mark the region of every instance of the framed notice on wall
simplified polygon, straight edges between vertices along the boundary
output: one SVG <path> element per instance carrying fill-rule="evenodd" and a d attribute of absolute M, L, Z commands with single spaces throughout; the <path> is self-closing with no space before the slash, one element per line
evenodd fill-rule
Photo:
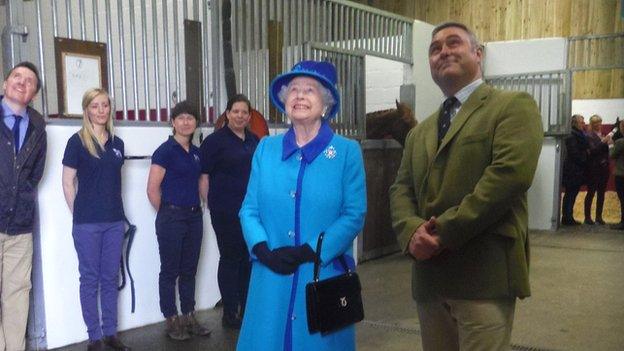
<path fill-rule="evenodd" d="M 57 91 L 60 117 L 82 117 L 82 98 L 84 94 L 88 89 L 96 87 L 104 88 L 108 90 L 107 57 L 106 44 L 102 43 L 62 38 L 55 38 L 55 52 L 57 79 Z"/>

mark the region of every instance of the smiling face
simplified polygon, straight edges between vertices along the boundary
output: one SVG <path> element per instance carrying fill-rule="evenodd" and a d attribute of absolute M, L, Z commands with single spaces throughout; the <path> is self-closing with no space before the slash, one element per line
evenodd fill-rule
<path fill-rule="evenodd" d="M 197 125 L 197 121 L 193 115 L 186 113 L 182 113 L 177 116 L 172 120 L 172 124 L 174 129 L 174 134 L 182 136 L 191 137 L 195 131 Z"/>
<path fill-rule="evenodd" d="M 95 97 L 89 104 L 87 107 L 87 113 L 89 120 L 93 125 L 106 126 L 107 123 L 110 117 L 111 108 L 109 98 L 105 94 L 100 94 Z"/>
<path fill-rule="evenodd" d="M 447 96 L 453 95 L 462 88 L 481 76 L 481 71 L 480 66 L 482 58 L 482 50 L 478 45 L 474 46 L 470 39 L 469 34 L 461 28 L 457 27 L 446 27 L 435 34 L 429 48 L 429 60 L 432 77 L 434 81 L 438 84 Z"/>
<path fill-rule="evenodd" d="M 301 123 L 310 122 L 316 120 L 320 120 L 325 109 L 322 94 L 320 90 L 319 83 L 316 79 L 308 77 L 295 77 L 289 84 L 287 90 L 285 104 L 286 113 L 291 122 L 296 123 Z"/>
<path fill-rule="evenodd" d="M 240 102 L 235 102 L 230 110 L 226 110 L 226 114 L 228 121 L 228 125 L 233 131 L 238 132 L 242 132 L 249 123 L 250 119 L 250 114 L 249 107 L 247 103 L 243 101 L 238 101 Z"/>
<path fill-rule="evenodd" d="M 34 72 L 25 67 L 16 67 L 11 73 L 4 82 L 3 86 L 4 92 L 4 97 L 10 105 L 21 108 L 26 107 L 32 100 L 36 94 L 38 81 Z"/>

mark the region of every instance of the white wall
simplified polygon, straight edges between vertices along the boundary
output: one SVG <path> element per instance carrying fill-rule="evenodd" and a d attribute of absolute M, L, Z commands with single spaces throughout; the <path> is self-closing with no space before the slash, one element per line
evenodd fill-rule
<path fill-rule="evenodd" d="M 71 235 L 71 215 L 64 201 L 61 185 L 62 159 L 64 148 L 69 137 L 78 130 L 78 126 L 47 125 L 48 149 L 46 170 L 39 191 L 41 242 L 47 339 L 48 348 L 59 347 L 87 339 L 86 328 L 82 319 L 79 298 L 78 263 Z M 130 314 L 131 301 L 129 284 L 119 295 L 119 330 L 125 330 L 164 320 L 158 306 L 158 285 L 159 259 L 154 226 L 155 212 L 149 203 L 145 191 L 150 160 L 127 160 L 123 168 L 123 198 L 127 217 L 138 227 L 131 253 L 130 263 L 136 286 L 136 313 Z M 205 211 L 204 218 L 204 237 L 196 284 L 197 310 L 211 308 L 219 298 L 216 274 L 219 255 L 209 216 Z M 115 132 L 125 141 L 126 155 L 151 155 L 157 146 L 164 142 L 170 133 L 170 127 L 118 127 Z"/>
<path fill-rule="evenodd" d="M 413 24 L 413 58 L 414 62 L 413 71 L 413 81 L 416 87 L 415 116 L 418 121 L 422 121 L 437 110 L 442 102 L 444 96 L 440 89 L 435 83 L 431 77 L 428 58 L 428 49 L 431 42 L 431 34 L 434 26 L 430 24 L 416 20 Z"/>
<path fill-rule="evenodd" d="M 367 55 L 365 59 L 366 75 L 365 74 L 366 84 L 366 113 L 388 109 L 396 108 L 395 100 L 400 100 L 400 87 L 403 83 L 404 69 L 404 64 L 400 62 L 373 56 Z"/>
<path fill-rule="evenodd" d="M 548 38 L 540 39 L 485 43 L 484 73 L 489 76 L 498 75 L 505 75 L 562 70 L 566 68 L 567 45 L 565 38 Z M 529 229 L 549 229 L 553 227 L 552 219 L 556 211 L 554 196 L 558 196 L 557 162 L 559 155 L 556 145 L 556 140 L 552 138 L 546 138 L 544 141 L 537 169 L 533 183 L 528 193 L 529 209 Z"/>
<path fill-rule="evenodd" d="M 552 138 L 545 138 L 540 156 L 538 161 L 537 170 L 535 174 L 533 183 L 528 192 L 529 229 L 535 229 L 546 230 L 550 229 L 555 225 L 552 221 L 553 215 L 554 194 L 556 190 L 555 168 L 557 156 L 556 139 Z"/>
<path fill-rule="evenodd" d="M 483 68 L 485 76 L 492 76 L 525 73 L 544 72 L 561 70 L 566 69 L 567 45 L 567 38 L 543 38 L 541 39 L 517 40 L 507 41 L 489 42 L 485 43 L 484 58 L 484 64 Z"/>
<path fill-rule="evenodd" d="M 572 100 L 572 114 L 580 114 L 584 116 L 587 124 L 591 115 L 598 114 L 602 119 L 604 124 L 614 124 L 618 116 L 622 120 L 624 117 L 624 99 L 579 99 L 575 100 Z"/>

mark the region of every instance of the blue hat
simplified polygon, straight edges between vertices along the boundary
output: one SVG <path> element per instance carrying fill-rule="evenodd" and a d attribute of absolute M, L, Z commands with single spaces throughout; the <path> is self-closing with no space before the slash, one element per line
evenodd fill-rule
<path fill-rule="evenodd" d="M 284 103 L 279 100 L 279 93 L 283 86 L 287 86 L 294 77 L 305 76 L 314 78 L 330 91 L 335 101 L 334 105 L 329 112 L 325 115 L 325 119 L 330 119 L 336 115 L 339 109 L 340 101 L 340 97 L 336 87 L 337 75 L 335 67 L 332 63 L 324 61 L 301 61 L 293 66 L 290 72 L 279 75 L 271 82 L 270 89 L 270 97 L 272 102 L 282 113 L 286 113 Z"/>

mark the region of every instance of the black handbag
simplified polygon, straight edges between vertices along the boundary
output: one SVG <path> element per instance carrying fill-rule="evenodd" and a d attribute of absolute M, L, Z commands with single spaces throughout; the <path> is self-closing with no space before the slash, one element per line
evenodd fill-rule
<path fill-rule="evenodd" d="M 318 240 L 316 251 L 317 255 L 314 266 L 314 280 L 306 285 L 306 299 L 308 328 L 311 333 L 320 332 L 323 336 L 363 320 L 364 316 L 363 305 L 361 295 L 361 287 L 358 275 L 349 269 L 343 255 L 338 258 L 346 273 L 323 280 L 319 280 L 319 271 L 322 242 L 324 233 L 321 233 Z"/>

